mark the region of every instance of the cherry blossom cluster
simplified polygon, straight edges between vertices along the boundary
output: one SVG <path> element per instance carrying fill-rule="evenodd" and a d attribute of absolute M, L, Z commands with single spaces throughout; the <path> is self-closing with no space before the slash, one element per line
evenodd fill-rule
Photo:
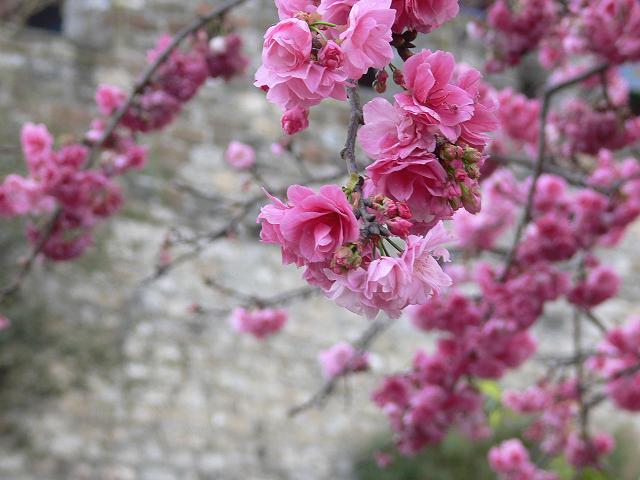
<path fill-rule="evenodd" d="M 147 158 L 147 148 L 137 143 L 137 133 L 161 129 L 173 120 L 183 104 L 192 98 L 208 77 L 229 78 L 244 71 L 248 60 L 240 53 L 241 39 L 235 34 L 213 38 L 209 43 L 205 34 L 201 31 L 194 38 L 188 50 L 175 49 L 162 64 L 153 77 L 134 98 L 114 132 L 104 138 L 109 119 L 126 100 L 126 94 L 118 88 L 110 85 L 100 85 L 96 92 L 96 101 L 102 117 L 93 121 L 82 142 L 64 143 L 58 146 L 46 126 L 28 123 L 23 126 L 21 136 L 22 149 L 28 172 L 26 177 L 15 174 L 8 175 L 0 185 L 0 217 L 29 216 L 27 235 L 31 242 L 41 246 L 40 252 L 51 260 L 67 260 L 79 257 L 93 242 L 93 229 L 102 220 L 114 214 L 122 204 L 123 194 L 114 177 L 143 168 Z M 171 37 L 165 35 L 148 55 L 148 62 L 153 63 L 171 41 Z M 52 220 L 48 223 L 45 217 L 53 215 Z"/>
<path fill-rule="evenodd" d="M 603 150 L 588 180 L 592 187 L 572 190 L 561 177 L 547 174 L 540 176 L 533 202 L 532 219 L 516 251 L 513 266 L 507 273 L 483 261 L 461 274 L 451 271 L 456 286 L 471 282 L 480 289 L 480 295 L 471 296 L 456 288 L 443 289 L 440 295 L 410 310 L 411 321 L 418 329 L 444 332 L 432 354 L 418 353 L 412 371 L 387 377 L 374 394 L 374 400 L 388 415 L 399 449 L 408 454 L 440 440 L 449 428 L 484 418 L 480 399 L 478 408 L 438 415 L 438 419 L 447 418 L 442 424 L 414 414 L 422 405 L 412 397 L 436 390 L 450 398 L 446 405 L 454 405 L 458 390 L 483 398 L 469 378 L 499 379 L 508 371 L 519 366 L 536 352 L 536 343 L 528 330 L 543 313 L 545 304 L 563 297 L 581 309 L 588 311 L 616 294 L 620 281 L 614 270 L 603 264 L 592 254 L 585 255 L 583 274 L 572 280 L 562 264 L 576 256 L 579 251 L 588 252 L 597 245 L 613 245 L 619 241 L 624 230 L 640 213 L 640 176 L 634 179 L 640 167 L 634 158 L 614 162 L 611 152 Z M 546 400 L 542 399 L 542 386 L 527 394 L 531 402 L 537 399 L 541 416 L 531 428 L 531 439 L 540 442 L 542 450 L 550 454 L 564 453 L 575 466 L 596 465 L 599 457 L 612 449 L 604 434 L 584 439 L 576 429 L 577 400 L 575 394 L 562 397 L 555 391 L 547 391 Z M 484 208 L 476 216 L 462 209 L 454 215 L 454 229 L 460 245 L 472 251 L 492 250 L 501 234 L 512 225 L 516 210 L 525 203 L 530 181 L 518 182 L 509 171 L 502 169 L 492 174 L 483 185 Z M 619 394 L 633 398 L 639 375 L 613 379 L 608 385 L 621 385 Z M 607 355 L 597 365 L 610 365 L 614 372 L 638 364 L 637 350 L 620 363 Z M 610 188 L 624 178 L 625 183 L 617 194 L 608 196 L 592 188 Z M 506 403 L 516 411 L 533 410 L 530 406 L 518 410 L 514 393 Z M 572 390 L 565 385 L 561 388 L 565 393 Z M 622 334 L 614 329 L 613 339 Z"/>
<path fill-rule="evenodd" d="M 607 381 L 605 389 L 607 394 L 618 408 L 631 411 L 640 411 L 640 317 L 636 316 L 630 318 L 624 326 L 612 329 L 607 334 L 605 339 L 599 344 L 597 354 L 589 360 L 590 366 L 599 372 Z"/>
<path fill-rule="evenodd" d="M 372 67 L 383 72 L 393 59 L 393 46 L 404 56 L 410 56 L 409 48 L 416 32 L 429 32 L 456 16 L 459 8 L 457 0 L 415 2 L 406 0 L 323 0 L 319 1 L 301 0 L 276 0 L 280 21 L 265 32 L 261 65 L 255 76 L 255 85 L 266 91 L 268 100 L 280 106 L 283 111 L 282 126 L 286 133 L 294 134 L 308 127 L 308 109 L 326 98 L 345 100 L 347 87 L 352 85 Z M 379 79 L 388 77 L 385 71 Z"/>
<path fill-rule="evenodd" d="M 365 352 L 359 352 L 350 344 L 346 342 L 341 342 L 334 345 L 330 348 L 318 354 L 318 360 L 320 364 L 323 376 L 327 379 L 331 379 L 348 374 L 364 371 L 369 369 L 369 355 Z"/>
<path fill-rule="evenodd" d="M 520 0 L 513 2 L 498 0 L 491 5 L 485 22 L 471 23 L 470 33 L 489 45 L 489 57 L 485 67 L 490 72 L 500 71 L 509 66 L 517 65 L 524 55 L 539 48 L 540 63 L 547 68 L 556 67 L 570 55 L 581 54 L 593 54 L 614 64 L 640 60 L 640 5 L 634 0 L 573 0 L 566 2 L 555 0 Z"/>
<path fill-rule="evenodd" d="M 543 454 L 553 456 L 564 453 L 569 463 L 577 467 L 598 466 L 602 457 L 611 452 L 614 446 L 614 439 L 608 434 L 601 432 L 587 436 L 576 425 L 579 421 L 577 404 L 578 396 L 577 383 L 573 380 L 566 380 L 555 383 L 545 382 L 531 386 L 522 391 L 506 391 L 503 395 L 503 403 L 513 411 L 524 415 L 533 417 L 533 421 L 524 432 L 525 437 L 535 443 Z"/>
<path fill-rule="evenodd" d="M 498 475 L 499 480 L 557 480 L 557 475 L 540 469 L 532 462 L 528 452 L 520 440 L 516 439 L 509 439 L 490 449 L 488 456 L 489 464 Z"/>
<path fill-rule="evenodd" d="M 232 312 L 229 318 L 229 322 L 234 330 L 240 333 L 252 334 L 255 338 L 262 340 L 280 331 L 286 323 L 289 315 L 285 309 L 273 309 L 269 308 L 263 309 L 255 309 L 235 308 Z"/>

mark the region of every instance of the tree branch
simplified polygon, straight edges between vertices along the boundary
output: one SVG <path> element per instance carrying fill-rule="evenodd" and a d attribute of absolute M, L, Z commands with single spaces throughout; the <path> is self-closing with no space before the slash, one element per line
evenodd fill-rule
<path fill-rule="evenodd" d="M 108 138 L 112 135 L 136 97 L 143 91 L 159 68 L 169 57 L 174 50 L 191 34 L 202 28 L 207 24 L 246 0 L 224 0 L 207 14 L 197 18 L 179 31 L 156 59 L 147 68 L 140 79 L 136 83 L 125 101 L 111 117 L 109 123 L 97 141 L 91 144 L 87 160 L 82 169 L 88 169 L 93 166 L 97 158 L 98 153 Z M 22 283 L 31 270 L 36 259 L 49 239 L 56 222 L 62 210 L 58 207 L 47 223 L 38 242 L 34 245 L 27 258 L 10 284 L 0 290 L 0 304 L 19 290 Z"/>
<path fill-rule="evenodd" d="M 581 74 L 559 83 L 546 89 L 543 96 L 543 101 L 539 119 L 539 129 L 536 160 L 531 185 L 528 192 L 527 199 L 522 217 L 517 227 L 513 243 L 506 260 L 504 269 L 500 277 L 501 281 L 506 280 L 515 257 L 520 240 L 531 218 L 537 182 L 544 170 L 545 164 L 546 142 L 546 134 L 545 134 L 547 118 L 551 101 L 553 96 L 564 89 L 570 87 L 601 73 L 608 68 L 608 64 L 605 63 L 592 68 L 586 71 Z"/>
<path fill-rule="evenodd" d="M 288 416 L 293 417 L 311 408 L 321 408 L 332 394 L 338 382 L 343 377 L 339 375 L 328 380 L 306 401 L 289 409 Z M 387 317 L 383 317 L 373 322 L 361 335 L 353 344 L 357 354 L 361 354 L 367 351 L 376 339 L 392 325 L 393 320 Z M 348 372 L 352 363 L 358 355 L 354 355 L 345 366 L 344 371 Z"/>
<path fill-rule="evenodd" d="M 346 163 L 349 174 L 358 173 L 358 168 L 356 160 L 355 150 L 357 134 L 359 127 L 363 122 L 362 108 L 360 102 L 357 84 L 351 87 L 347 87 L 347 93 L 351 110 L 345 146 L 341 152 L 341 157 Z"/>

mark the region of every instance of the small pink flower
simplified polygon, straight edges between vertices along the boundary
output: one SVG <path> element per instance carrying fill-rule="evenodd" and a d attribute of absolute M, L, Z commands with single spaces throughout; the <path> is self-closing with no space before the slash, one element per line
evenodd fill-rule
<path fill-rule="evenodd" d="M 344 68 L 350 79 L 358 80 L 370 67 L 383 68 L 393 59 L 393 52 L 389 43 L 391 39 L 391 27 L 395 18 L 395 11 L 389 7 L 392 0 L 361 0 L 354 5 L 349 14 L 347 28 L 340 36 L 345 56 L 345 63 Z"/>
<path fill-rule="evenodd" d="M 367 353 L 361 353 L 356 351 L 351 344 L 344 342 L 340 342 L 329 349 L 319 353 L 318 358 L 324 378 L 329 379 L 350 373 L 363 371 L 369 369 L 369 357 Z"/>
<path fill-rule="evenodd" d="M 53 142 L 53 137 L 44 124 L 39 124 L 27 123 L 22 127 L 21 134 L 21 143 L 24 156 L 31 172 L 34 173 L 38 170 L 42 163 L 46 162 L 52 152 Z"/>
<path fill-rule="evenodd" d="M 587 308 L 591 308 L 596 306 L 615 295 L 619 289 L 620 283 L 620 278 L 613 269 L 605 265 L 601 265 L 589 272 L 584 280 L 579 281 L 568 294 L 567 297 L 571 303 Z"/>
<path fill-rule="evenodd" d="M 251 168 L 255 163 L 256 157 L 254 149 L 249 145 L 236 141 L 232 141 L 228 146 L 225 152 L 224 157 L 227 163 L 233 168 L 237 170 L 245 170 Z"/>
<path fill-rule="evenodd" d="M 615 440 L 610 435 L 603 433 L 598 433 L 591 438 L 583 439 L 579 432 L 572 432 L 568 437 L 566 449 L 565 453 L 570 464 L 576 467 L 585 467 L 590 465 L 597 466 L 600 462 L 600 457 L 611 452 L 615 444 Z"/>
<path fill-rule="evenodd" d="M 293 135 L 306 129 L 309 125 L 308 117 L 309 111 L 298 106 L 284 112 L 281 121 L 282 130 L 289 135 Z"/>
<path fill-rule="evenodd" d="M 9 174 L 0 185 L 0 216 L 4 216 L 11 217 L 19 215 L 24 215 L 28 213 L 39 213 L 39 207 L 43 206 L 44 192 L 41 185 L 30 178 L 25 178 L 15 174 Z"/>
<path fill-rule="evenodd" d="M 209 76 L 213 78 L 221 77 L 227 81 L 235 76 L 244 74 L 249 64 L 249 60 L 242 51 L 243 43 L 242 37 L 236 33 L 231 33 L 224 37 L 213 37 L 209 43 L 210 49 L 206 56 Z"/>
<path fill-rule="evenodd" d="M 245 333 L 250 334 L 261 340 L 280 331 L 286 322 L 288 317 L 287 311 L 282 309 L 273 309 L 247 310 L 243 308 L 235 308 L 231 314 L 229 320 L 234 330 L 240 333 Z"/>
<path fill-rule="evenodd" d="M 443 218 L 448 218 L 453 213 L 445 189 L 447 174 L 443 167 L 436 157 L 429 152 L 403 158 L 381 158 L 369 166 L 366 170 L 377 191 L 390 197 L 395 200 L 405 201 L 408 205 L 415 221 L 431 222 Z"/>
<path fill-rule="evenodd" d="M 124 91 L 118 87 L 106 84 L 102 84 L 98 86 L 95 95 L 95 100 L 101 115 L 108 116 L 112 115 L 119 106 L 125 101 L 126 95 Z"/>
<path fill-rule="evenodd" d="M 505 441 L 498 446 L 491 449 L 489 453 L 489 461 L 491 468 L 500 473 L 514 473 L 522 468 L 530 462 L 528 452 L 518 439 L 511 439 Z"/>
<path fill-rule="evenodd" d="M 5 316 L 1 314 L 0 315 L 0 331 L 4 330 L 10 327 L 11 325 L 11 321 Z"/>
<path fill-rule="evenodd" d="M 333 70 L 314 62 L 308 62 L 296 70 L 289 72 L 280 72 L 270 69 L 263 65 L 256 72 L 254 85 L 267 91 L 267 99 L 286 110 L 296 107 L 307 108 L 316 105 L 326 98 L 333 98 L 337 100 L 346 100 L 346 92 L 345 88 L 347 77 L 343 69 Z"/>
<path fill-rule="evenodd" d="M 444 261 L 449 261 L 449 252 L 441 246 L 451 240 L 451 236 L 444 228 L 443 223 L 439 222 L 423 237 L 411 235 L 407 238 L 405 248 L 400 258 L 410 275 L 410 286 L 411 292 L 408 300 L 410 304 L 424 304 L 432 294 L 438 294 L 440 290 L 451 285 L 453 281 L 442 269 L 434 257 L 441 257 Z"/>

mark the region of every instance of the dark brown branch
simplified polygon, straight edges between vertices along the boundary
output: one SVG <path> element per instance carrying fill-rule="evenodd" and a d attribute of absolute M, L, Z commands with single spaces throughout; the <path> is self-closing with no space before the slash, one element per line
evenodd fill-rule
<path fill-rule="evenodd" d="M 285 304 L 295 300 L 308 298 L 320 290 L 316 287 L 307 286 L 294 289 L 268 297 L 264 297 L 245 293 L 230 287 L 222 284 L 212 277 L 204 277 L 205 285 L 229 297 L 234 298 L 241 302 L 242 306 L 251 307 L 266 308 Z"/>
<path fill-rule="evenodd" d="M 511 267 L 514 261 L 518 246 L 525 229 L 531 219 L 534 198 L 536 190 L 537 182 L 544 170 L 546 153 L 546 123 L 551 101 L 555 94 L 567 88 L 577 84 L 587 79 L 604 71 L 608 68 L 608 64 L 601 64 L 586 71 L 579 75 L 557 84 L 546 89 L 543 95 L 543 99 L 542 106 L 539 117 L 539 129 L 536 160 L 534 166 L 534 170 L 532 178 L 532 182 L 528 192 L 527 199 L 522 217 L 517 227 L 513 243 L 506 260 L 504 269 L 501 275 L 502 282 L 507 279 Z"/>
<path fill-rule="evenodd" d="M 314 395 L 304 402 L 289 409 L 288 416 L 293 417 L 311 408 L 321 408 L 332 394 L 336 387 L 342 376 L 335 376 L 325 382 Z M 392 325 L 393 320 L 386 317 L 383 317 L 373 322 L 352 345 L 359 355 L 367 351 L 376 339 Z M 347 364 L 344 369 L 348 373 L 351 363 L 356 360 L 357 355 L 354 355 Z"/>
<path fill-rule="evenodd" d="M 543 168 L 543 172 L 553 174 L 562 177 L 570 184 L 579 187 L 586 187 L 598 190 L 605 190 L 588 184 L 586 176 L 571 172 L 555 165 L 549 163 L 545 160 Z M 527 158 L 497 155 L 491 155 L 490 159 L 504 165 L 517 165 L 530 170 L 534 169 L 534 163 Z"/>
<path fill-rule="evenodd" d="M 113 134 L 126 112 L 132 104 L 136 96 L 140 94 L 149 83 L 156 72 L 178 46 L 190 35 L 244 1 L 245 0 L 225 0 L 207 14 L 197 18 L 179 31 L 156 59 L 148 67 L 133 88 L 126 100 L 111 117 L 109 123 L 98 140 L 91 144 L 87 160 L 83 168 L 86 169 L 91 168 L 97 159 L 98 153 L 108 138 Z M 20 268 L 13 281 L 8 285 L 0 290 L 0 305 L 9 297 L 16 293 L 32 268 L 35 261 L 49 239 L 56 222 L 62 210 L 58 207 L 43 229 L 41 237 L 31 250 L 26 260 Z"/>

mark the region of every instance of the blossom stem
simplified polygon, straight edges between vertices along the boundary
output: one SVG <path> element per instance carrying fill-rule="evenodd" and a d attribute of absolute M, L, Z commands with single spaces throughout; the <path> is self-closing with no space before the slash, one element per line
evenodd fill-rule
<path fill-rule="evenodd" d="M 386 241 L 390 243 L 391 247 L 392 246 L 400 253 L 404 252 L 404 250 L 400 247 L 392 240 L 390 238 L 386 238 Z"/>
<path fill-rule="evenodd" d="M 390 256 L 387 250 L 385 245 L 384 244 L 384 240 L 381 240 L 378 244 L 380 248 L 384 254 L 386 256 Z"/>
<path fill-rule="evenodd" d="M 324 33 L 316 27 L 312 25 L 310 25 L 310 30 L 311 30 L 321 36 L 324 41 L 327 42 L 328 42 L 328 40 Z"/>
<path fill-rule="evenodd" d="M 337 26 L 336 24 L 324 21 L 318 21 L 309 25 L 311 29 L 312 28 L 319 26 L 335 27 Z"/>

